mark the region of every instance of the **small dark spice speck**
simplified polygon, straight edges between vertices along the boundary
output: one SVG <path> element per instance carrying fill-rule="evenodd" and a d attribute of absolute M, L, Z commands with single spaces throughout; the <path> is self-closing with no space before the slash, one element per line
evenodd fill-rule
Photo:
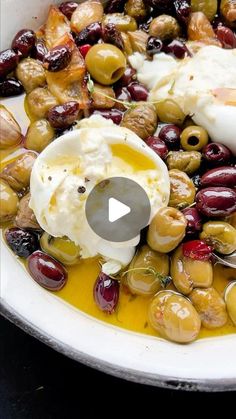
<path fill-rule="evenodd" d="M 51 175 L 50 177 L 49 175 L 48 180 L 51 181 L 52 179 Z"/>
<path fill-rule="evenodd" d="M 85 193 L 86 192 L 86 188 L 83 186 L 79 186 L 78 188 L 78 192 L 81 194 Z"/>

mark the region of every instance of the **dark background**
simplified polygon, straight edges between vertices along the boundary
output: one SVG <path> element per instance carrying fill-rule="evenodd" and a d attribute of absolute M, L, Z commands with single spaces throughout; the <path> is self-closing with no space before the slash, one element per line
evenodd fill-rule
<path fill-rule="evenodd" d="M 148 418 L 149 414 L 153 418 L 165 417 L 162 412 L 166 410 L 167 418 L 174 411 L 175 416 L 179 413 L 190 418 L 191 412 L 198 413 L 205 417 L 207 407 L 211 410 L 217 406 L 230 411 L 230 404 L 235 412 L 235 402 L 236 392 L 212 394 L 198 393 L 189 393 L 166 390 L 130 383 L 107 375 L 84 366 L 69 359 L 49 348 L 35 339 L 27 335 L 8 321 L 0 317 L 0 419 L 39 419 L 102 418 L 111 419 L 115 418 L 140 417 Z M 142 412 L 145 407 L 145 413 Z"/>

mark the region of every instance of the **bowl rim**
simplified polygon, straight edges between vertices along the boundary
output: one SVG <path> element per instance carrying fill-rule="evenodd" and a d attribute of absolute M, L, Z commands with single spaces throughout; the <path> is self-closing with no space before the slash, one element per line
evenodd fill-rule
<path fill-rule="evenodd" d="M 177 390 L 197 392 L 217 392 L 236 391 L 236 378 L 231 379 L 180 379 L 174 376 L 166 376 L 158 374 L 152 374 L 118 366 L 110 363 L 103 360 L 99 360 L 92 356 L 72 348 L 67 344 L 51 336 L 42 329 L 36 326 L 11 307 L 10 305 L 1 298 L 0 301 L 0 314 L 12 323 L 31 336 L 37 339 L 51 348 L 73 360 L 81 363 L 87 366 L 110 375 L 129 381 L 140 384 L 147 385 L 172 390 Z"/>

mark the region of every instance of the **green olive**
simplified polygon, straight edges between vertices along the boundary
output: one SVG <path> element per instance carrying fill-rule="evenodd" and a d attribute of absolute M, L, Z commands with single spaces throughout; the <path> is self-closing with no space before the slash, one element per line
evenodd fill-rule
<path fill-rule="evenodd" d="M 0 223 L 3 223 L 11 220 L 16 215 L 18 207 L 19 201 L 17 194 L 16 194 L 8 184 L 4 180 L 0 179 Z"/>
<path fill-rule="evenodd" d="M 73 13 L 71 17 L 71 28 L 75 33 L 79 33 L 89 25 L 96 22 L 100 22 L 102 19 L 104 11 L 103 6 L 101 1 L 97 0 L 86 0 L 88 1 L 79 2 L 78 6 Z M 64 19 L 62 24 L 67 25 L 65 24 L 67 23 L 64 24 Z"/>
<path fill-rule="evenodd" d="M 42 151 L 51 143 L 55 136 L 55 132 L 48 121 L 45 119 L 40 119 L 40 120 L 32 122 L 29 127 L 26 135 L 25 144 L 26 148 L 40 153 Z"/>
<path fill-rule="evenodd" d="M 57 100 L 50 92 L 47 88 L 42 88 L 38 87 L 31 92 L 26 96 L 26 110 L 29 115 L 30 118 L 37 119 L 41 119 L 46 117 L 49 110 L 50 109 L 55 106 L 59 104 Z"/>
<path fill-rule="evenodd" d="M 225 298 L 226 306 L 229 316 L 231 319 L 234 325 L 236 326 L 236 281 L 232 282 L 227 286 L 227 287 L 225 291 Z"/>
<path fill-rule="evenodd" d="M 132 293 L 144 296 L 150 296 L 154 294 L 161 289 L 161 276 L 166 277 L 169 272 L 169 260 L 167 255 L 161 254 L 152 250 L 146 245 L 145 245 L 139 249 L 133 259 L 129 267 L 126 282 L 129 288 Z M 151 273 L 153 269 L 155 272 Z M 147 270 L 150 269 L 150 272 Z"/>
<path fill-rule="evenodd" d="M 187 174 L 182 171 L 175 169 L 169 170 L 170 184 L 170 195 L 169 206 L 181 209 L 193 204 L 195 198 L 196 190 L 194 185 L 192 181 Z"/>
<path fill-rule="evenodd" d="M 30 181 L 31 172 L 35 161 L 37 157 L 36 153 L 30 151 L 21 155 L 14 161 L 5 166 L 0 176 L 16 191 L 21 192 L 19 191 L 25 190 L 29 187 Z"/>
<path fill-rule="evenodd" d="M 167 99 L 157 103 L 156 106 L 158 116 L 161 122 L 179 125 L 182 125 L 184 121 L 185 117 L 185 115 L 178 104 L 175 101 L 171 99 Z"/>
<path fill-rule="evenodd" d="M 225 222 L 221 221 L 209 221 L 203 225 L 203 230 L 199 237 L 204 240 L 214 248 L 218 252 L 226 255 L 232 253 L 236 251 L 236 229 L 231 225 Z"/>
<path fill-rule="evenodd" d="M 104 43 L 95 45 L 91 48 L 87 54 L 85 59 L 87 68 L 93 78 L 98 82 L 105 85 L 110 85 L 114 83 L 119 80 L 124 73 L 126 66 L 126 59 L 123 53 L 116 46 Z"/>
<path fill-rule="evenodd" d="M 217 12 L 218 5 L 218 1 L 216 0 L 191 0 L 191 8 L 192 12 L 199 12 L 199 11 L 204 13 L 211 22 L 215 17 Z"/>
<path fill-rule="evenodd" d="M 188 174 L 192 174 L 198 170 L 200 166 L 201 162 L 201 153 L 196 151 L 173 151 L 168 154 L 168 156 L 166 162 L 167 165 L 169 170 L 173 169 L 177 169 L 182 171 Z"/>
<path fill-rule="evenodd" d="M 184 150 L 191 151 L 199 151 L 203 149 L 207 144 L 209 139 L 207 131 L 203 128 L 199 126 L 189 126 L 183 130 L 181 134 L 180 139 L 181 145 Z"/>
<path fill-rule="evenodd" d="M 234 28 L 236 28 L 236 4 L 235 0 L 221 0 L 220 5 L 220 11 L 223 17 L 226 22 L 227 26 Z"/>
<path fill-rule="evenodd" d="M 176 248 L 183 239 L 185 235 L 186 225 L 187 227 L 187 221 L 183 214 L 175 208 L 168 207 L 166 208 L 161 208 L 154 217 L 151 222 L 148 230 L 147 241 L 149 245 L 152 249 L 163 253 L 167 253 L 171 251 Z"/>
<path fill-rule="evenodd" d="M 34 59 L 30 58 L 26 58 L 19 63 L 16 70 L 16 75 L 23 85 L 27 93 L 29 93 L 33 90 L 38 87 L 42 87 L 46 85 L 46 74 L 44 69 L 41 63 Z"/>
<path fill-rule="evenodd" d="M 128 1 L 125 6 L 125 11 L 127 14 L 128 15 L 134 18 L 139 21 L 139 20 L 143 20 L 147 15 L 148 14 L 148 10 L 145 4 L 145 1 L 141 0 L 128 0 Z"/>
<path fill-rule="evenodd" d="M 171 341 L 179 343 L 188 343 L 194 341 L 197 337 L 200 331 L 201 325 L 201 321 L 197 312 L 189 300 L 181 295 L 172 291 L 161 291 L 152 299 L 149 309 L 149 320 L 153 328 L 163 337 Z"/>
<path fill-rule="evenodd" d="M 132 108 L 125 112 L 121 125 L 123 127 L 127 128 L 131 130 L 142 139 L 144 140 L 155 133 L 158 124 L 158 120 L 155 108 L 152 103 L 144 102 L 138 102 L 136 106 Z"/>
<path fill-rule="evenodd" d="M 213 270 L 211 262 L 207 261 L 197 260 L 184 256 L 182 250 L 181 244 L 175 251 L 171 259 L 171 275 L 174 284 L 178 291 L 186 295 L 190 294 L 193 289 L 197 287 L 202 288 L 207 288 L 211 286 L 213 281 Z"/>
<path fill-rule="evenodd" d="M 194 289 L 189 296 L 192 303 L 199 315 L 201 319 L 203 327 L 209 329 L 213 329 L 223 327 L 226 323 L 228 319 L 225 303 L 223 299 L 215 289 L 211 287 L 211 288 L 202 289 L 198 288 Z"/>
<path fill-rule="evenodd" d="M 42 236 L 40 240 L 40 244 L 43 251 L 44 251 L 62 263 L 68 265 L 74 265 L 80 263 L 80 247 L 76 246 L 74 242 L 65 237 L 61 238 L 56 238 L 51 236 L 45 232 Z"/>
<path fill-rule="evenodd" d="M 115 25 L 118 30 L 122 32 L 133 31 L 137 30 L 138 26 L 136 21 L 133 17 L 128 15 L 124 15 L 123 13 L 111 13 L 113 14 L 108 14 L 104 15 L 102 22 L 103 26 L 108 25 L 106 24 L 111 24 Z"/>
<path fill-rule="evenodd" d="M 163 14 L 153 19 L 153 20 L 150 25 L 149 30 L 149 34 L 162 40 L 163 41 L 169 41 L 179 37 L 181 32 L 181 29 L 179 24 L 175 18 L 169 15 L 167 15 Z"/>

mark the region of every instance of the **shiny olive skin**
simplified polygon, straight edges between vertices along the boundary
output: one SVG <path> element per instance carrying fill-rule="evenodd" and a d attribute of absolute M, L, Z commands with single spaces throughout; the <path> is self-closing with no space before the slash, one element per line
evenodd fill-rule
<path fill-rule="evenodd" d="M 200 238 L 205 241 L 215 249 L 218 252 L 225 255 L 230 254 L 236 251 L 236 229 L 231 225 L 223 221 L 209 221 L 203 225 L 203 230 L 201 234 L 200 233 Z"/>
<path fill-rule="evenodd" d="M 168 125 L 164 125 L 160 130 L 159 134 L 159 138 L 166 143 L 167 147 L 171 150 L 179 150 L 180 146 L 180 138 L 181 130 L 178 126 L 171 124 L 166 124 Z"/>
<path fill-rule="evenodd" d="M 40 119 L 37 121 L 35 121 L 31 123 L 27 131 L 25 141 L 25 147 L 28 149 L 33 150 L 39 153 L 45 149 L 52 141 L 55 137 L 55 132 L 53 128 L 50 124 L 46 119 Z"/>
<path fill-rule="evenodd" d="M 183 124 L 185 118 L 185 114 L 182 111 L 178 103 L 171 99 L 166 99 L 156 105 L 156 108 L 158 116 L 161 122 L 172 124 L 181 125 Z"/>
<path fill-rule="evenodd" d="M 211 287 L 211 288 L 202 289 L 198 288 L 194 289 L 189 296 L 190 300 L 201 318 L 202 326 L 208 329 L 213 329 L 223 327 L 227 323 L 228 317 L 225 303 L 223 299 L 220 295 L 215 289 Z"/>
<path fill-rule="evenodd" d="M 71 16 L 71 28 L 73 32 L 78 33 L 79 33 L 85 28 L 89 25 L 96 22 L 101 22 L 103 15 L 104 9 L 103 11 L 103 6 L 101 2 L 96 0 L 92 0 L 90 1 L 86 1 L 79 4 L 78 5 L 78 6 L 74 11 Z"/>
<path fill-rule="evenodd" d="M 125 11 L 127 14 L 128 15 L 134 18 L 138 21 L 142 20 L 146 17 L 148 13 L 148 9 L 145 4 L 145 1 L 141 0 L 128 0 L 125 6 Z"/>
<path fill-rule="evenodd" d="M 196 340 L 201 328 L 201 319 L 190 301 L 181 295 L 172 291 L 160 291 L 153 299 L 149 307 L 149 312 L 148 314 L 149 320 L 153 328 L 163 337 L 171 341 L 179 343 L 188 343 Z"/>
<path fill-rule="evenodd" d="M 25 58 L 28 57 L 31 51 L 35 44 L 36 39 L 36 35 L 35 34 L 32 30 L 28 29 L 23 29 L 18 32 L 15 36 L 12 42 L 12 49 L 17 52 L 21 54 L 21 56 Z"/>
<path fill-rule="evenodd" d="M 74 11 L 77 9 L 79 3 L 71 1 L 66 1 L 68 2 L 62 2 L 59 6 L 59 10 L 70 20 Z"/>
<path fill-rule="evenodd" d="M 16 75 L 18 79 L 22 84 L 27 93 L 29 93 L 38 87 L 42 87 L 45 86 L 46 82 L 46 74 L 44 69 L 41 63 L 34 59 L 30 58 L 26 58 L 19 63 L 16 70 Z"/>
<path fill-rule="evenodd" d="M 231 49 L 236 48 L 236 37 L 233 31 L 229 28 L 225 26 L 221 25 L 219 25 L 216 30 L 216 34 L 224 49 Z"/>
<path fill-rule="evenodd" d="M 128 273 L 126 279 L 126 283 L 130 291 L 134 294 L 145 296 L 150 296 L 154 294 L 161 289 L 161 282 L 157 275 L 151 274 L 153 273 L 148 274 L 144 269 L 153 268 L 160 274 L 164 276 L 168 275 L 169 271 L 169 260 L 167 255 L 164 255 L 154 251 L 148 246 L 144 244 L 137 252 L 128 268 Z"/>
<path fill-rule="evenodd" d="M 19 200 L 17 195 L 9 185 L 2 179 L 0 179 L 0 223 L 3 223 L 9 221 L 13 219 L 17 212 L 18 207 L 19 203 Z"/>
<path fill-rule="evenodd" d="M 138 29 L 137 23 L 135 19 L 132 17 L 128 15 L 124 15 L 123 13 L 111 13 L 113 14 L 108 14 L 104 15 L 102 22 L 103 26 L 105 26 L 108 24 L 114 24 L 119 31 L 123 32 L 134 31 Z"/>
<path fill-rule="evenodd" d="M 212 265 L 210 261 L 206 261 L 198 260 L 183 256 L 182 248 L 181 244 L 175 251 L 171 258 L 171 275 L 174 284 L 178 291 L 185 295 L 191 294 L 192 289 L 198 287 L 203 288 L 207 288 L 211 286 L 213 281 L 213 270 Z"/>
<path fill-rule="evenodd" d="M 93 78 L 98 82 L 105 85 L 110 85 L 116 82 L 121 78 L 125 71 L 126 65 L 126 59 L 123 53 L 118 48 L 113 45 L 107 44 L 96 44 L 90 49 L 86 56 L 85 60 L 87 68 Z"/>
<path fill-rule="evenodd" d="M 229 284 L 225 291 L 225 300 L 228 314 L 232 321 L 235 326 L 236 326 L 236 281 Z"/>
<path fill-rule="evenodd" d="M 43 65 L 45 69 L 52 72 L 56 72 L 60 71 L 64 69 L 68 66 L 70 62 L 72 57 L 72 53 L 69 47 L 65 45 L 60 45 L 53 48 L 48 51 L 44 58 Z"/>
<path fill-rule="evenodd" d="M 187 221 L 187 225 L 186 234 L 191 235 L 193 235 L 200 232 L 202 228 L 202 218 L 199 213 L 195 207 L 191 208 L 187 208 L 182 211 Z"/>
<path fill-rule="evenodd" d="M 214 18 L 217 12 L 218 4 L 217 0 L 191 0 L 191 6 L 192 12 L 199 12 L 199 11 L 204 13 L 211 22 Z"/>
<path fill-rule="evenodd" d="M 77 246 L 70 240 L 66 237 L 58 238 L 50 236 L 48 233 L 44 232 L 40 239 L 40 244 L 43 251 L 48 254 L 62 263 L 66 265 L 74 265 L 80 263 L 80 248 Z"/>
<path fill-rule="evenodd" d="M 31 57 L 38 60 L 42 62 L 44 61 L 44 58 L 48 51 L 47 47 L 46 47 L 45 43 L 42 39 L 38 39 L 36 42 L 34 47 L 31 53 Z"/>
<path fill-rule="evenodd" d="M 149 30 L 149 35 L 156 37 L 162 40 L 163 41 L 170 41 L 174 39 L 179 37 L 181 32 L 180 26 L 175 18 L 169 15 L 167 15 L 163 14 L 153 19 L 153 20 L 150 25 Z"/>
<path fill-rule="evenodd" d="M 204 187 L 225 187 L 234 188 L 236 185 L 236 167 L 230 166 L 221 166 L 221 167 L 210 170 L 205 173 L 204 174 L 201 178 L 201 186 Z"/>
<path fill-rule="evenodd" d="M 197 193 L 196 198 L 196 207 L 200 213 L 207 217 L 211 218 L 220 217 L 226 217 L 230 215 L 236 211 L 236 191 L 232 189 L 224 187 L 209 187 L 203 189 Z"/>
<path fill-rule="evenodd" d="M 158 119 L 156 113 L 155 108 L 152 104 L 139 102 L 135 107 L 128 110 L 124 115 L 123 120 L 121 126 L 128 128 L 144 140 L 153 135 L 156 130 Z"/>
<path fill-rule="evenodd" d="M 19 61 L 19 56 L 15 51 L 11 49 L 6 49 L 8 50 L 1 51 L 0 54 L 0 78 L 4 78 L 5 77 L 11 72 L 15 69 Z"/>
<path fill-rule="evenodd" d="M 185 128 L 181 134 L 180 138 L 180 142 L 183 149 L 187 151 L 199 151 L 201 150 L 207 145 L 208 141 L 208 136 L 207 131 L 203 128 L 199 126 L 187 126 L 189 127 Z"/>
<path fill-rule="evenodd" d="M 221 144 L 217 143 L 209 143 L 208 145 L 203 148 L 202 153 L 203 159 L 212 166 L 222 166 L 227 165 L 230 161 L 232 157 L 232 154 L 230 150 L 225 146 Z"/>
<path fill-rule="evenodd" d="M 8 97 L 17 96 L 23 93 L 24 91 L 24 89 L 22 83 L 18 80 L 12 77 L 10 79 L 10 77 L 6 79 L 1 81 L 0 82 L 0 97 Z"/>
<path fill-rule="evenodd" d="M 235 0 L 221 0 L 220 5 L 220 12 L 229 27 L 236 28 L 236 4 Z"/>
<path fill-rule="evenodd" d="M 177 169 L 182 171 L 188 174 L 192 174 L 198 170 L 200 166 L 201 162 L 201 153 L 200 153 L 196 151 L 172 151 L 174 152 L 170 152 L 167 158 L 166 162 L 169 170 L 173 169 Z"/>
<path fill-rule="evenodd" d="M 194 185 L 192 181 L 186 173 L 177 169 L 173 169 L 169 171 L 170 183 L 170 195 L 169 206 L 176 208 L 183 208 L 193 204 L 195 198 L 196 190 Z"/>
<path fill-rule="evenodd" d="M 16 160 L 4 167 L 3 171 L 0 175 L 0 177 L 6 181 L 14 190 L 19 192 L 29 187 L 30 181 L 31 172 L 35 161 L 37 157 L 36 153 L 29 151 L 19 156 Z"/>
<path fill-rule="evenodd" d="M 47 118 L 51 126 L 56 129 L 65 129 L 67 128 L 71 125 L 78 119 L 79 115 L 79 106 L 78 102 L 74 101 L 70 101 L 61 105 L 58 105 L 52 108 L 48 111 Z"/>
<path fill-rule="evenodd" d="M 184 238 L 187 224 L 187 220 L 181 212 L 174 208 L 170 207 L 162 208 L 156 213 L 149 226 L 147 238 L 148 245 L 154 250 L 163 253 L 168 253 L 175 249 Z"/>
<path fill-rule="evenodd" d="M 59 104 L 57 100 L 50 92 L 47 88 L 42 88 L 38 87 L 28 94 L 26 98 L 26 108 L 28 113 L 29 111 L 29 116 L 34 119 L 41 119 L 46 117 L 50 109 L 55 106 Z"/>

